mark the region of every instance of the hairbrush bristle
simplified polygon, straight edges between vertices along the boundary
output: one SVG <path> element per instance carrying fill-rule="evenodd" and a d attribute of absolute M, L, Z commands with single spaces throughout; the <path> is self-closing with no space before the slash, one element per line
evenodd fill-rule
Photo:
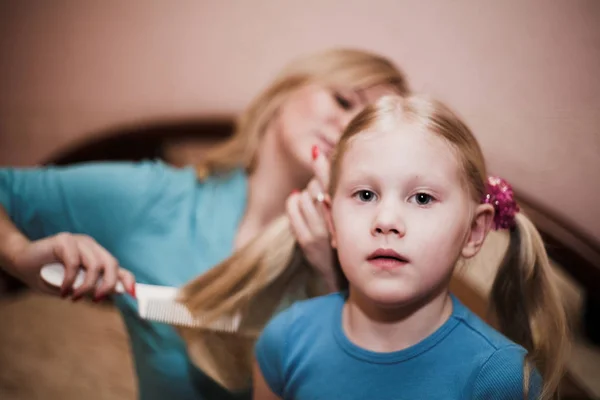
<path fill-rule="evenodd" d="M 227 319 L 220 319 L 207 324 L 201 317 L 194 317 L 184 305 L 174 300 L 154 299 L 146 299 L 144 307 L 140 307 L 140 317 L 147 320 L 183 327 L 194 328 L 202 328 L 227 332 L 237 332 L 241 321 L 241 316 L 237 315 Z"/>

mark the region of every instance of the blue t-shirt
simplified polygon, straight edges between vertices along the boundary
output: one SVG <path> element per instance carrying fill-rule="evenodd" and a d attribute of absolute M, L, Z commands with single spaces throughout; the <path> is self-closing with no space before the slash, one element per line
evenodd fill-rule
<path fill-rule="evenodd" d="M 116 257 L 123 268 L 130 270 L 140 283 L 180 286 L 203 273 L 229 256 L 232 252 L 234 237 L 246 207 L 247 189 L 247 178 L 244 171 L 236 170 L 220 178 L 215 177 L 199 182 L 193 168 L 177 169 L 158 161 L 137 163 L 91 163 L 68 167 L 13 169 L 0 169 L 0 202 L 18 228 L 33 240 L 61 232 L 88 234 Z M 137 313 L 137 302 L 128 296 L 116 296 L 115 301 L 123 317 L 130 337 L 137 373 L 140 398 L 146 400 L 158 399 L 199 400 L 208 399 L 249 398 L 249 392 L 232 396 L 191 364 L 182 340 L 171 326 L 141 320 Z"/>
<path fill-rule="evenodd" d="M 391 353 L 378 353 L 361 348 L 349 341 L 342 328 L 342 311 L 347 295 L 337 293 L 297 303 L 281 313 L 268 324 L 256 345 L 255 354 L 262 373 L 271 390 L 283 399 L 312 399 L 376 400 L 477 399 L 515 400 L 523 398 L 523 362 L 526 351 L 496 331 L 471 312 L 453 296 L 453 314 L 438 330 L 412 347 Z M 534 373 L 529 398 L 536 398 L 540 389 L 540 376 Z"/>

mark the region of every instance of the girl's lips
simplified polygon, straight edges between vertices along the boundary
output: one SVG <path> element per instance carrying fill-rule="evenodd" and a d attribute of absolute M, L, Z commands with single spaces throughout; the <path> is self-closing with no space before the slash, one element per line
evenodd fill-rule
<path fill-rule="evenodd" d="M 367 259 L 370 263 L 378 268 L 383 269 L 392 269 L 401 267 L 408 263 L 407 258 L 402 255 L 391 249 L 380 248 L 375 251 L 369 255 Z"/>
<path fill-rule="evenodd" d="M 386 258 L 382 257 L 380 258 L 375 258 L 368 261 L 374 266 L 379 269 L 386 270 L 390 270 L 403 267 L 407 262 L 392 258 Z"/>

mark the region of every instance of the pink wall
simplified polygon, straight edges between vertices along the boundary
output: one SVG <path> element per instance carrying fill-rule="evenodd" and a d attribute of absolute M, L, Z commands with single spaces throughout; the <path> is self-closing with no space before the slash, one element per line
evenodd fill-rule
<path fill-rule="evenodd" d="M 424 2 L 391 0 L 359 1 L 312 0 L 301 2 L 284 2 L 273 0 L 235 1 L 104 1 L 100 2 L 32 0 L 0 3 L 0 164 L 26 165 L 36 163 L 66 145 L 106 128 L 155 119 L 235 113 L 239 111 L 285 62 L 298 54 L 336 45 L 363 47 L 386 54 L 403 66 L 417 90 L 432 92 L 448 102 L 465 117 L 481 141 L 492 171 L 508 178 L 518 187 L 600 239 L 600 186 L 595 175 L 600 171 L 600 1 L 593 0 L 549 1 L 507 1 L 445 0 Z"/>

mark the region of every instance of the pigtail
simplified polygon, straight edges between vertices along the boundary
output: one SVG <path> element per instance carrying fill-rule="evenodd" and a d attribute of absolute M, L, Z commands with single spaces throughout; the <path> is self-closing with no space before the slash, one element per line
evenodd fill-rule
<path fill-rule="evenodd" d="M 516 226 L 510 231 L 510 242 L 508 250 L 501 264 L 491 290 L 491 307 L 496 316 L 500 331 L 512 340 L 526 348 L 528 352 L 524 367 L 524 389 L 527 396 L 530 385 L 531 376 L 534 366 L 539 371 L 543 380 L 541 399 L 549 399 L 558 398 L 558 386 L 563 375 L 569 348 L 569 331 L 565 312 L 552 277 L 553 273 L 541 236 L 531 221 L 522 212 L 515 215 Z"/>

